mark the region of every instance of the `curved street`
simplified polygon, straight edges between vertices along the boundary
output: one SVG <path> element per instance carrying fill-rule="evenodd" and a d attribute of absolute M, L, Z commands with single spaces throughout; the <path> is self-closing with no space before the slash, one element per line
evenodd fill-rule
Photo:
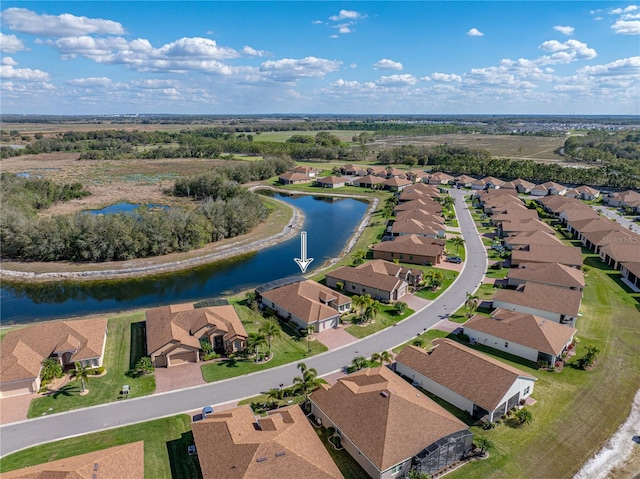
<path fill-rule="evenodd" d="M 42 443 L 178 414 L 198 409 L 205 405 L 220 404 L 253 396 L 282 384 L 289 385 L 299 372 L 294 363 L 263 371 L 201 386 L 106 404 L 0 426 L 0 457 Z M 456 200 L 455 209 L 467 252 L 463 269 L 455 282 L 435 300 L 426 307 L 394 326 L 344 347 L 312 357 L 305 361 L 308 366 L 317 369 L 320 377 L 341 369 L 350 363 L 355 355 L 369 357 L 374 353 L 389 349 L 406 342 L 445 319 L 464 304 L 467 292 L 474 292 L 482 282 L 487 266 L 487 252 L 476 229 L 464 199 L 465 192 L 453 188 L 450 193 Z"/>

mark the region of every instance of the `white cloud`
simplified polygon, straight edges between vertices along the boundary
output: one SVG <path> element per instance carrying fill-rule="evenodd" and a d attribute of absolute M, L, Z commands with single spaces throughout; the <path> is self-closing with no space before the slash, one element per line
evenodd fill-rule
<path fill-rule="evenodd" d="M 339 38 L 339 35 L 335 34 L 333 34 L 329 36 L 329 38 L 334 39 Z"/>
<path fill-rule="evenodd" d="M 375 82 L 378 86 L 401 87 L 412 86 L 417 83 L 417 79 L 413 75 L 409 74 L 403 74 L 401 75 L 397 75 L 383 76 Z"/>
<path fill-rule="evenodd" d="M 460 82 L 462 81 L 462 77 L 458 75 L 454 74 L 448 74 L 435 72 L 429 77 L 431 80 L 445 82 Z"/>
<path fill-rule="evenodd" d="M 622 14 L 629 13 L 636 11 L 639 7 L 636 5 L 630 5 L 624 8 L 618 8 L 610 10 L 610 14 L 618 15 Z"/>
<path fill-rule="evenodd" d="M 27 50 L 22 40 L 11 34 L 4 34 L 0 31 L 0 51 L 7 53 L 15 53 L 20 51 Z"/>
<path fill-rule="evenodd" d="M 323 21 L 321 20 L 314 20 L 313 19 L 312 24 L 316 25 L 320 24 L 323 24 Z"/>
<path fill-rule="evenodd" d="M 192 37 L 190 38 L 184 37 L 171 43 L 163 45 L 158 51 L 159 55 L 169 58 L 181 58 L 185 57 L 192 58 L 202 58 L 218 60 L 237 58 L 239 56 L 238 52 L 231 48 L 218 46 L 215 40 L 199 37 Z"/>
<path fill-rule="evenodd" d="M 123 26 L 117 22 L 96 18 L 80 17 L 69 14 L 53 15 L 39 14 L 24 8 L 8 8 L 2 12 L 2 24 L 14 31 L 38 35 L 58 37 L 92 34 L 99 34 L 120 35 L 125 33 Z"/>
<path fill-rule="evenodd" d="M 540 57 L 534 62 L 541 65 L 556 63 L 569 63 L 578 60 L 585 60 L 594 58 L 598 55 L 594 49 L 589 48 L 587 44 L 573 39 L 571 39 L 564 42 L 560 42 L 556 40 L 551 40 L 543 42 L 539 47 L 541 50 L 552 53 L 552 55 Z"/>
<path fill-rule="evenodd" d="M 74 86 L 86 88 L 93 88 L 98 87 L 105 88 L 113 85 L 110 79 L 106 77 L 90 77 L 88 78 L 83 78 L 73 79 L 66 82 L 67 83 Z"/>
<path fill-rule="evenodd" d="M 354 21 L 362 18 L 366 18 L 366 16 L 356 11 L 350 10 L 346 10 L 342 9 L 344 10 L 340 10 L 339 14 L 329 17 L 330 20 L 335 21 L 351 20 Z"/>
<path fill-rule="evenodd" d="M 351 28 L 347 25 L 345 24 L 343 25 L 337 26 L 339 34 L 348 34 L 352 32 Z"/>
<path fill-rule="evenodd" d="M 640 56 L 639 56 L 616 60 L 609 63 L 600 65 L 586 66 L 578 70 L 578 74 L 582 74 L 596 76 L 607 76 L 630 75 L 640 78 Z"/>
<path fill-rule="evenodd" d="M 630 20 L 632 21 L 624 20 L 617 20 L 611 27 L 616 34 L 635 35 L 640 34 L 640 20 Z"/>
<path fill-rule="evenodd" d="M 553 26 L 554 30 L 558 31 L 566 35 L 571 35 L 575 32 L 575 28 L 570 26 L 566 26 L 556 25 L 557 26 Z"/>
<path fill-rule="evenodd" d="M 269 55 L 268 54 L 268 52 L 261 50 L 257 50 L 249 46 L 244 46 L 241 52 L 245 55 L 252 56 L 256 56 L 260 57 Z"/>
<path fill-rule="evenodd" d="M 14 66 L 10 64 L 3 64 L 0 68 L 0 78 L 4 79 L 9 79 L 38 82 L 44 82 L 49 80 L 49 74 L 38 69 L 20 68 L 14 68 Z"/>
<path fill-rule="evenodd" d="M 374 64 L 373 68 L 376 70 L 402 70 L 404 65 L 400 62 L 397 62 L 390 59 L 382 59 Z"/>
<path fill-rule="evenodd" d="M 300 59 L 288 59 L 272 60 L 265 62 L 260 65 L 260 71 L 269 78 L 278 81 L 283 81 L 287 82 L 296 80 L 300 78 L 320 78 L 329 73 L 339 70 L 341 62 L 334 60 L 329 60 L 310 56 Z"/>
<path fill-rule="evenodd" d="M 351 65 L 350 63 L 350 68 L 355 69 L 357 68 L 357 64 L 356 63 L 352 63 Z"/>
<path fill-rule="evenodd" d="M 16 66 L 18 64 L 12 57 L 8 57 L 8 56 L 2 58 L 1 64 L 4 65 Z"/>
<path fill-rule="evenodd" d="M 484 36 L 484 33 L 475 28 L 470 28 L 472 29 L 468 30 L 466 34 L 469 36 L 476 36 L 480 37 Z"/>

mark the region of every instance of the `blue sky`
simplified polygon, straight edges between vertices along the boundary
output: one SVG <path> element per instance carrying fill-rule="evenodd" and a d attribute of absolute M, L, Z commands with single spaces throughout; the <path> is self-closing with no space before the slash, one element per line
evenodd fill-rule
<path fill-rule="evenodd" d="M 78 114 L 168 113 L 207 114 L 322 113 L 374 114 L 640 114 L 640 4 L 611 1 L 475 1 L 279 2 L 87 1 L 49 2 L 2 1 L 0 48 L 2 52 L 0 104 L 3 113 Z"/>

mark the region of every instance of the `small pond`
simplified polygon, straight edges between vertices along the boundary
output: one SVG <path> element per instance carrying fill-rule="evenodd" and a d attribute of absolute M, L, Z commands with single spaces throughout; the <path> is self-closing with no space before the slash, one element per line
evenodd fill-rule
<path fill-rule="evenodd" d="M 101 209 L 91 210 L 86 210 L 85 213 L 99 215 L 119 214 L 126 213 L 130 213 L 144 205 L 122 202 L 110 205 Z M 166 209 L 169 207 L 155 204 L 147 204 L 146 207 L 152 209 L 160 208 Z"/>

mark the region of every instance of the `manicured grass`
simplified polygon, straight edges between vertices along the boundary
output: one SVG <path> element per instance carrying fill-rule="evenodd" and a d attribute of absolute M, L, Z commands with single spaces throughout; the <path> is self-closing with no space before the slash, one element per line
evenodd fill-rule
<path fill-rule="evenodd" d="M 485 275 L 487 278 L 504 279 L 509 273 L 509 268 L 507 268 L 503 267 L 502 269 L 498 270 L 491 268 L 487 269 Z"/>
<path fill-rule="evenodd" d="M 414 313 L 414 310 L 407 308 L 403 314 L 397 314 L 394 310 L 394 305 L 384 305 L 381 311 L 376 317 L 374 321 L 365 325 L 352 325 L 346 328 L 346 331 L 355 337 L 360 339 L 386 328 L 404 319 Z"/>
<path fill-rule="evenodd" d="M 518 362 L 506 361 L 518 368 L 539 378 L 532 395 L 539 402 L 530 408 L 534 422 L 518 429 L 503 425 L 486 432 L 478 427 L 471 427 L 474 434 L 490 438 L 496 446 L 489 459 L 471 463 L 451 474 L 452 479 L 499 478 L 568 478 L 574 475 L 584 462 L 596 452 L 627 416 L 640 380 L 640 295 L 626 293 L 617 283 L 619 272 L 612 270 L 593 255 L 587 255 L 585 262 L 589 267 L 581 310 L 582 314 L 577 323 L 579 343 L 576 355 L 560 373 L 539 371 Z M 575 368 L 576 359 L 584 354 L 587 346 L 594 346 L 601 350 L 595 368 L 590 371 L 582 371 Z"/>
<path fill-rule="evenodd" d="M 185 415 L 171 417 L 67 439 L 38 446 L 15 453 L 0 460 L 0 472 L 4 473 L 16 469 L 121 445 L 144 440 L 144 459 L 145 477 L 157 479 L 200 479 L 202 476 L 197 458 L 188 456 L 187 446 L 193 443 L 190 418 Z"/>
<path fill-rule="evenodd" d="M 51 395 L 34 399 L 31 403 L 28 415 L 31 418 L 116 401 L 124 398 L 119 394 L 125 384 L 130 386 L 129 398 L 147 395 L 155 391 L 155 377 L 151 375 L 136 378 L 125 375 L 145 352 L 144 312 L 125 315 L 116 316 L 109 319 L 105 355 L 103 363 L 106 369 L 106 375 L 102 377 L 90 377 L 86 383 L 86 387 L 90 390 L 89 394 L 80 397 L 81 383 L 73 381 Z"/>
<path fill-rule="evenodd" d="M 429 349 L 433 340 L 437 338 L 441 338 L 450 336 L 450 333 L 444 331 L 433 329 L 431 329 L 421 334 L 416 336 L 416 338 L 420 338 L 424 340 L 425 344 L 425 348 Z M 413 340 L 396 347 L 392 350 L 394 354 L 397 354 L 404 349 L 407 345 L 412 344 Z"/>
<path fill-rule="evenodd" d="M 258 364 L 251 358 L 247 359 L 239 358 L 225 360 L 203 364 L 201 368 L 204 380 L 211 382 L 252 373 L 294 362 L 304 361 L 308 357 L 328 350 L 323 344 L 315 340 L 308 341 L 297 337 L 294 330 L 280 322 L 283 327 L 281 338 L 272 338 L 271 349 L 273 356 L 269 362 Z M 248 333 L 257 332 L 265 320 L 261 314 L 253 311 L 238 299 L 229 300 L 234 306 L 244 326 Z"/>
<path fill-rule="evenodd" d="M 313 426 L 316 433 L 344 477 L 346 479 L 369 479 L 369 475 L 362 468 L 351 456 L 345 449 L 337 450 L 328 440 L 329 436 L 328 429 L 321 427 Z"/>
<path fill-rule="evenodd" d="M 460 257 L 464 261 L 466 258 L 466 254 L 465 245 L 463 244 L 458 247 L 453 243 L 451 239 L 447 239 L 445 247 L 448 255 L 452 255 Z"/>
<path fill-rule="evenodd" d="M 415 292 L 415 295 L 424 299 L 431 300 L 435 299 L 450 287 L 457 277 L 459 273 L 455 271 L 441 269 L 437 268 L 429 267 L 420 267 L 426 270 L 430 269 L 434 269 L 442 271 L 445 279 L 442 285 L 436 291 L 432 291 L 427 289 L 423 289 Z"/>

